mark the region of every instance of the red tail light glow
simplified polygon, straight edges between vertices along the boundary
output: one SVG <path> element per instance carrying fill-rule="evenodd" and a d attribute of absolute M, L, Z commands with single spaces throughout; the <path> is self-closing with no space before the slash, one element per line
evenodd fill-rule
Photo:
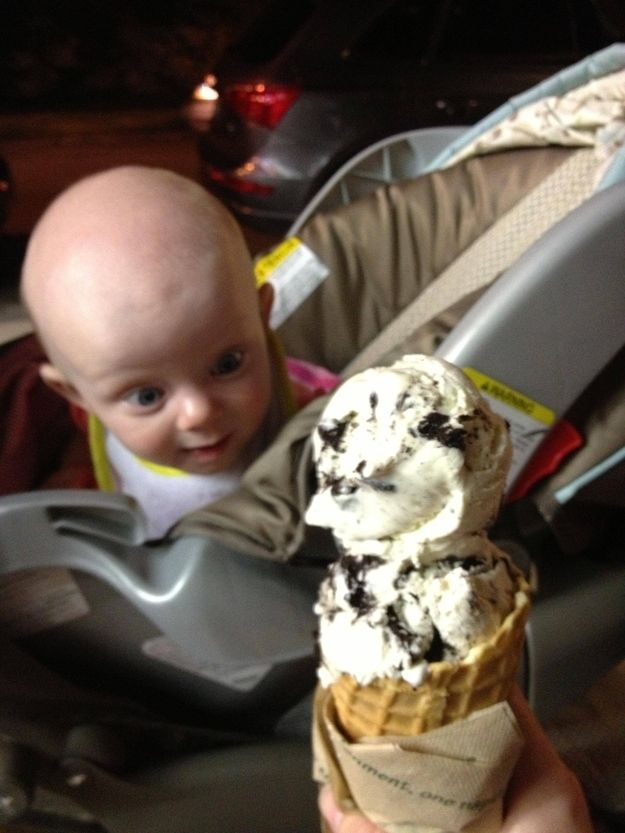
<path fill-rule="evenodd" d="M 239 176 L 235 173 L 226 171 L 210 166 L 206 170 L 206 174 L 209 180 L 227 189 L 244 194 L 253 194 L 257 196 L 268 196 L 273 193 L 274 189 L 272 186 L 261 183 Z"/>
<path fill-rule="evenodd" d="M 298 87 L 257 83 L 255 84 L 239 84 L 228 87 L 224 92 L 223 96 L 230 106 L 246 119 L 256 124 L 271 129 L 277 125 L 301 93 Z"/>

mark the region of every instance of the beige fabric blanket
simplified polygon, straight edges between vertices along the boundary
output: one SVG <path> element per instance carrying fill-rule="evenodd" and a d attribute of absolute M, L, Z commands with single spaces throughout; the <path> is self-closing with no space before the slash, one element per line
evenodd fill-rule
<path fill-rule="evenodd" d="M 573 147 L 595 147 L 600 157 L 608 161 L 616 149 L 620 148 L 625 140 L 625 69 L 589 82 L 560 96 L 550 96 L 522 107 L 512 116 L 485 132 L 464 148 L 449 161 L 448 165 L 453 165 L 464 159 L 479 155 L 524 147 L 564 146 Z"/>

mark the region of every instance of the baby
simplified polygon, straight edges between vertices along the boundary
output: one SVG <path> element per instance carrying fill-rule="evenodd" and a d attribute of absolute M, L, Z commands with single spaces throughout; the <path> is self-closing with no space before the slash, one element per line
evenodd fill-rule
<path fill-rule="evenodd" d="M 60 195 L 45 212 L 29 240 L 22 275 L 22 295 L 49 360 L 40 366 L 42 380 L 89 416 L 89 442 L 99 488 L 120 490 L 137 498 L 148 519 L 150 536 L 159 537 L 186 512 L 235 491 L 245 467 L 264 449 L 288 414 L 289 387 L 268 325 L 274 291 L 269 284 L 256 288 L 250 256 L 239 226 L 223 206 L 198 184 L 165 170 L 125 166 L 87 177 Z"/>

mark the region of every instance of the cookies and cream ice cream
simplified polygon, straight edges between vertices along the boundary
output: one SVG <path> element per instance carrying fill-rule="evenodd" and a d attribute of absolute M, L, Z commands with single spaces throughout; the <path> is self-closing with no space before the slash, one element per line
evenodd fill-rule
<path fill-rule="evenodd" d="M 376 555 L 354 555 L 344 552 L 332 566 L 321 588 L 316 610 L 320 617 L 319 635 L 323 655 L 318 675 L 323 686 L 329 685 L 343 673 L 351 675 L 359 684 L 366 685 L 377 677 L 400 678 L 417 687 L 427 678 L 429 663 L 469 658 L 474 645 L 493 635 L 513 606 L 515 584 L 508 558 L 482 534 L 460 537 L 436 548 L 423 545 L 409 558 L 388 560 Z"/>
<path fill-rule="evenodd" d="M 409 548 L 416 543 L 484 529 L 493 521 L 499 509 L 511 452 L 505 420 L 494 414 L 471 381 L 458 368 L 442 360 L 423 355 L 409 355 L 389 367 L 371 368 L 347 380 L 335 393 L 323 413 L 313 440 L 319 486 L 306 514 L 308 523 L 331 528 L 342 543 L 366 539 L 382 539 L 410 533 Z"/>
<path fill-rule="evenodd" d="M 325 688 L 347 674 L 357 686 L 366 686 L 379 679 L 401 680 L 416 689 L 426 681 L 434 664 L 471 663 L 486 642 L 499 639 L 498 632 L 516 606 L 526 607 L 527 597 L 518 593 L 523 579 L 511 560 L 488 539 L 486 530 L 499 511 L 512 450 L 505 421 L 491 410 L 473 383 L 457 367 L 432 356 L 408 355 L 391 366 L 369 369 L 347 380 L 334 394 L 321 416 L 313 441 L 319 484 L 306 516 L 309 523 L 332 528 L 340 553 L 321 586 L 317 604 L 321 653 L 320 680 Z"/>

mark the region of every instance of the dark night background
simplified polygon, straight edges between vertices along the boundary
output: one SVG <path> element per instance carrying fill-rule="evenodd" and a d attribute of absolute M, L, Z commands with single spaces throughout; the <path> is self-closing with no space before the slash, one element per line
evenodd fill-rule
<path fill-rule="evenodd" d="M 12 291 L 18 275 L 28 233 L 44 208 L 59 192 L 80 177 L 117 164 L 145 164 L 166 167 L 193 178 L 200 177 L 196 140 L 182 112 L 193 89 L 212 68 L 230 41 L 268 0 L 182 0 L 165 3 L 140 0 L 6 0 L 0 4 L 0 153 L 10 166 L 12 185 L 0 237 L 0 295 L 6 285 Z M 257 251 L 267 245 L 265 237 L 248 232 L 250 247 Z"/>
<path fill-rule="evenodd" d="M 0 108 L 5 112 L 70 108 L 88 109 L 132 106 L 159 107 L 176 106 L 182 103 L 245 20 L 260 5 L 242 0 L 185 0 L 181 2 L 157 3 L 140 0 L 101 2 L 94 0 L 56 0 L 7 0 L 0 7 Z"/>

